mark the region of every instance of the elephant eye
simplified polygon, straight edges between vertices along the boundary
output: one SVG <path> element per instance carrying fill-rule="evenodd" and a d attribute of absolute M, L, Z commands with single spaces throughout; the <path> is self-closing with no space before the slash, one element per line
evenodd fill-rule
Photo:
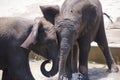
<path fill-rule="evenodd" d="M 45 41 L 45 38 L 47 35 L 44 29 L 40 30 L 39 29 L 38 36 L 38 41 L 42 43 Z"/>

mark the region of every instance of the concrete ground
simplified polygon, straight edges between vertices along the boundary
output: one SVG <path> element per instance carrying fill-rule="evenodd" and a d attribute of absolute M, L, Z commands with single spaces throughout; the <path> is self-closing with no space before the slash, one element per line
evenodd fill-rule
<path fill-rule="evenodd" d="M 93 63 L 89 63 L 89 74 L 90 80 L 120 80 L 120 72 L 118 73 L 108 73 L 107 70 L 107 66 L 102 64 Z M 49 78 L 46 77 L 41 74 L 40 69 L 40 65 L 42 61 L 30 60 L 30 65 L 32 73 L 35 79 L 36 80 L 42 80 L 40 79 L 45 80 L 57 80 L 58 74 L 53 77 Z M 51 64 L 49 64 L 45 67 L 48 69 L 49 68 L 50 69 L 51 68 Z M 2 71 L 0 71 L 0 75 L 1 75 L 3 74 L 1 73 Z M 1 76 L 0 76 L 0 80 L 1 80 Z"/>

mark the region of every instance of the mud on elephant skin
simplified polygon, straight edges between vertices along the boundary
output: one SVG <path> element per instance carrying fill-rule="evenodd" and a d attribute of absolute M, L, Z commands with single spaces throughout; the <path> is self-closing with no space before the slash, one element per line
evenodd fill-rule
<path fill-rule="evenodd" d="M 91 42 L 93 41 L 97 42 L 98 45 L 103 53 L 103 54 L 105 57 L 109 70 L 113 72 L 118 72 L 119 70 L 113 58 L 109 49 L 104 28 L 104 24 L 102 8 L 100 3 L 99 0 L 65 0 L 60 10 L 58 6 L 48 6 L 50 5 L 45 6 L 41 6 L 41 9 L 43 13 L 45 18 L 49 21 L 54 24 L 56 29 L 57 29 L 57 33 L 60 47 L 60 54 L 59 71 L 59 76 L 58 80 L 63 80 L 67 73 L 68 74 L 65 69 L 66 69 L 66 67 L 67 61 L 71 61 L 69 60 L 67 60 L 73 48 L 73 45 L 76 43 L 74 42 L 78 42 L 79 48 L 79 66 L 78 73 L 82 74 L 77 78 L 81 78 L 80 80 L 88 80 L 88 58 L 90 47 Z M 75 71 L 73 64 L 71 64 L 74 68 L 71 68 L 72 70 L 70 74 L 75 73 L 77 73 L 77 71 Z M 77 54 L 75 53 L 74 53 L 73 56 Z M 74 59 L 71 60 L 74 61 Z M 78 63 L 73 63 L 76 64 Z M 82 75 L 82 78 L 81 77 Z"/>
<path fill-rule="evenodd" d="M 51 32 L 51 29 L 54 29 L 52 24 L 44 18 L 38 18 L 34 20 L 29 20 L 24 18 L 16 17 L 0 17 L 0 69 L 3 70 L 2 80 L 34 80 L 34 79 L 30 71 L 29 62 L 29 57 L 28 57 L 30 50 L 32 50 L 39 55 L 40 55 L 48 59 L 53 61 L 57 61 L 58 58 L 57 57 L 59 51 L 57 39 L 56 34 L 53 30 Z M 56 68 L 56 65 L 55 65 L 52 67 L 51 73 L 49 74 L 52 74 L 55 66 Z M 55 74 L 57 73 L 55 72 L 54 72 Z"/>

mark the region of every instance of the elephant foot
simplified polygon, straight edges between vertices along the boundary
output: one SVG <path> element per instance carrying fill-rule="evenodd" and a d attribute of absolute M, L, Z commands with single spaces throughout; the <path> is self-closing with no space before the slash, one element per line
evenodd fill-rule
<path fill-rule="evenodd" d="M 67 77 L 67 75 L 60 75 L 58 80 L 69 80 Z"/>
<path fill-rule="evenodd" d="M 78 80 L 91 80 L 87 77 L 89 76 L 84 76 L 83 74 L 79 74 L 79 76 Z"/>
<path fill-rule="evenodd" d="M 79 80 L 79 76 L 78 73 L 73 73 L 72 75 L 72 79 L 70 80 Z"/>
<path fill-rule="evenodd" d="M 114 72 L 112 73 L 116 72 L 119 72 L 119 69 L 116 64 L 113 64 L 111 68 L 111 69 L 106 70 L 109 72 Z"/>
<path fill-rule="evenodd" d="M 70 75 L 69 74 L 66 78 L 68 79 L 66 80 L 72 80 L 72 76 Z"/>

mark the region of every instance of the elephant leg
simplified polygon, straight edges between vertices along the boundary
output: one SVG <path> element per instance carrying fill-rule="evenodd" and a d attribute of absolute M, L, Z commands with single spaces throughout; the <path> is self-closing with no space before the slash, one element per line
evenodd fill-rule
<path fill-rule="evenodd" d="M 78 45 L 76 43 L 71 50 L 69 54 L 67 59 L 65 71 L 67 75 L 68 80 L 71 80 L 72 76 L 72 74 L 77 73 L 78 72 L 77 65 L 77 57 L 78 49 Z"/>
<path fill-rule="evenodd" d="M 71 61 L 71 50 L 70 52 L 67 59 L 65 71 L 67 75 L 68 80 L 71 80 L 72 74 Z"/>
<path fill-rule="evenodd" d="M 35 80 L 32 75 L 30 71 L 29 64 L 29 60 L 28 56 L 29 54 L 23 52 L 25 51 L 22 51 L 22 50 L 18 48 L 13 48 L 15 49 L 11 49 L 10 53 L 8 54 L 10 54 L 8 58 L 8 69 L 10 76 L 11 78 L 12 76 L 12 80 Z"/>
<path fill-rule="evenodd" d="M 118 67 L 117 67 L 112 55 L 109 49 L 107 39 L 105 34 L 104 25 L 103 21 L 101 21 L 100 26 L 98 32 L 96 36 L 96 39 L 95 40 L 102 51 L 105 57 L 109 70 L 113 72 L 118 72 L 119 71 Z"/>
<path fill-rule="evenodd" d="M 77 58 L 79 49 L 77 43 L 75 43 L 75 46 L 74 44 L 71 56 L 72 59 L 71 60 L 72 72 L 73 73 L 77 73 L 78 72 L 77 65 L 77 60 L 78 56 Z"/>
<path fill-rule="evenodd" d="M 13 80 L 11 79 L 10 78 L 9 74 L 8 69 L 4 69 L 3 72 L 2 76 L 2 80 Z"/>
<path fill-rule="evenodd" d="M 90 49 L 90 45 L 89 41 L 90 41 L 88 37 L 88 39 L 84 38 L 80 39 L 79 38 L 79 42 L 78 40 L 80 50 L 79 53 L 79 66 L 80 78 L 79 76 L 80 80 L 89 80 L 88 77 L 88 56 Z M 87 40 L 88 40 L 88 41 L 87 42 Z"/>
<path fill-rule="evenodd" d="M 76 42 L 73 46 L 73 48 L 71 56 L 71 62 L 72 74 L 72 80 L 78 80 L 79 76 L 78 73 L 77 63 L 78 65 L 78 55 L 79 51 L 78 53 L 79 49 L 78 44 Z"/>

